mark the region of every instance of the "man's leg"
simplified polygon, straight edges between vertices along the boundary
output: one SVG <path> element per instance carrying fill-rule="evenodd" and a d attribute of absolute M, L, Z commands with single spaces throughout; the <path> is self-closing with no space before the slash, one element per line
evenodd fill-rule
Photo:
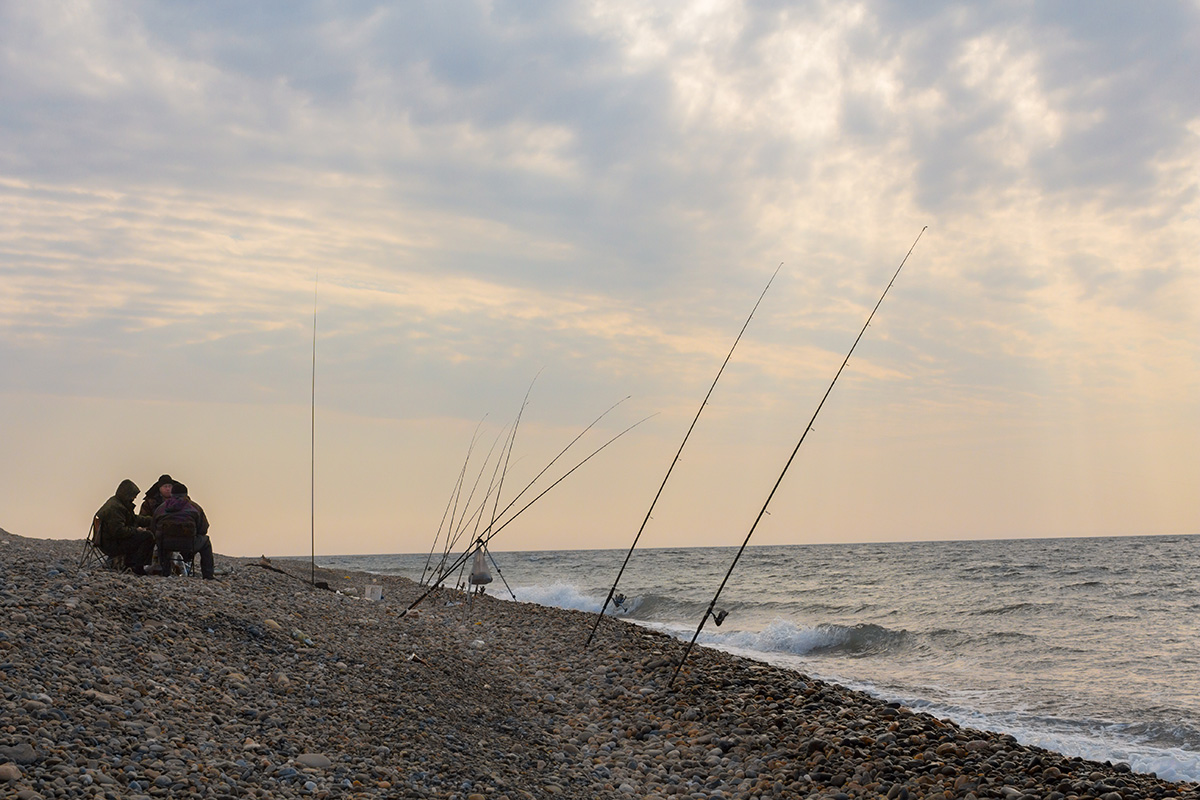
<path fill-rule="evenodd" d="M 196 552 L 200 553 L 201 568 L 201 572 L 204 579 L 214 579 L 214 554 L 209 536 L 206 534 L 196 538 Z"/>
<path fill-rule="evenodd" d="M 155 541 L 153 534 L 148 531 L 139 531 L 135 539 L 136 545 L 133 554 L 127 557 L 127 561 L 136 574 L 145 574 L 145 567 L 150 564 L 153 556 Z"/>
<path fill-rule="evenodd" d="M 107 550 L 111 556 L 120 556 L 123 560 L 124 567 L 139 575 L 145 575 L 144 567 L 150 558 L 145 554 L 144 544 L 140 536 L 129 536 L 112 544 Z M 151 547 L 153 543 L 151 539 Z"/>

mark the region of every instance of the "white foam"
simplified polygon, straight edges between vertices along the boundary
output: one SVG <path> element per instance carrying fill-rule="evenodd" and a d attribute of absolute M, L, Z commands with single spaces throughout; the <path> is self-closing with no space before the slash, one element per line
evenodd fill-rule
<path fill-rule="evenodd" d="M 513 587 L 513 593 L 518 601 L 529 602 L 550 607 L 599 613 L 602 599 L 583 594 L 574 585 L 560 582 L 547 585 Z M 491 592 L 494 596 L 510 600 L 513 598 L 506 592 Z"/>
<path fill-rule="evenodd" d="M 896 701 L 966 727 L 1011 735 L 1022 744 L 1096 761 L 1125 762 L 1138 773 L 1152 773 L 1171 781 L 1200 781 L 1200 753 L 1174 748 L 1156 747 L 1138 742 L 1129 736 L 1099 727 L 1081 728 L 1078 722 L 1034 718 L 1017 710 L 1003 712 L 975 710 L 971 698 L 963 696 L 949 704 L 918 697 L 905 697 L 847 677 L 823 673 L 820 659 L 804 658 L 815 651 L 845 645 L 854 637 L 854 629 L 833 625 L 807 627 L 777 619 L 760 630 L 721 630 L 709 623 L 697 642 L 757 659 L 762 659 L 892 701 Z M 519 601 L 593 613 L 599 612 L 603 598 L 584 594 L 575 585 L 561 582 L 513 588 Z M 694 629 L 677 622 L 642 621 L 637 623 L 688 640 Z M 511 599 L 507 592 L 495 591 L 493 596 Z M 638 603 L 641 598 L 633 598 L 628 605 Z"/>
<path fill-rule="evenodd" d="M 698 640 L 702 643 L 730 647 L 762 653 L 782 653 L 796 655 L 804 655 L 816 649 L 833 646 L 846 642 L 849 633 L 844 629 L 831 627 L 801 627 L 783 620 L 776 620 L 760 631 L 735 631 L 723 632 L 707 627 Z"/>
<path fill-rule="evenodd" d="M 1121 735 L 1098 730 L 1083 732 L 1072 732 L 1040 728 L 1026 721 L 1008 720 L 1002 716 L 958 710 L 947 713 L 932 705 L 922 709 L 937 716 L 946 716 L 962 725 L 1011 735 L 1023 745 L 1040 747 L 1072 757 L 1076 756 L 1093 761 L 1129 764 L 1133 771 L 1140 773 L 1152 773 L 1163 779 L 1175 781 L 1200 781 L 1200 753 L 1174 748 L 1161 748 L 1137 743 Z"/>

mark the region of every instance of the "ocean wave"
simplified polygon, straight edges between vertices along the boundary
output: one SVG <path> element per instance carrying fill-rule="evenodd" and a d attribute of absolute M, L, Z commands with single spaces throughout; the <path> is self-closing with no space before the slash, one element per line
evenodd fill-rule
<path fill-rule="evenodd" d="M 989 607 L 976 609 L 970 613 L 977 616 L 994 615 L 1003 615 L 1031 611 L 1035 611 L 1040 609 L 1046 604 L 1030 602 L 1018 602 L 1001 606 Z"/>
<path fill-rule="evenodd" d="M 783 620 L 777 620 L 760 631 L 734 631 L 726 633 L 707 628 L 700 638 L 703 643 L 765 653 L 777 653 L 793 655 L 866 657 L 893 652 L 905 646 L 910 635 L 905 631 L 898 631 L 871 624 L 849 626 L 833 624 L 821 624 L 811 627 L 802 627 Z"/>
<path fill-rule="evenodd" d="M 529 602 L 545 606 L 598 613 L 604 598 L 584 594 L 573 584 L 559 582 L 554 584 L 514 587 L 513 592 L 519 602 Z M 507 593 L 494 591 L 494 595 L 503 599 L 511 599 Z"/>

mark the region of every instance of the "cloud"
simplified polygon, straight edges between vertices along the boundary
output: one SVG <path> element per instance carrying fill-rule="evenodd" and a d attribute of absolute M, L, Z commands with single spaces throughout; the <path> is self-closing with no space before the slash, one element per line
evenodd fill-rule
<path fill-rule="evenodd" d="M 0 5 L 0 358 L 9 392 L 163 402 L 308 404 L 314 286 L 317 280 L 319 398 L 328 409 L 366 419 L 475 418 L 517 397 L 543 367 L 547 424 L 573 424 L 582 410 L 631 393 L 672 420 L 689 416 L 771 270 L 785 265 L 735 357 L 715 410 L 731 443 L 738 425 L 788 428 L 819 395 L 917 231 L 931 227 L 846 374 L 838 403 L 863 421 L 922 410 L 916 428 L 991 439 L 987 424 L 1042 425 L 1041 410 L 1116 420 L 1133 405 L 1195 410 L 1200 274 L 1195 262 L 1200 194 L 1197 8 L 1182 3 L 1144 10 L 1099 3 L 1086 14 L 1038 5 L 710 2 L 660 8 L 632 2 L 386 4 L 78 3 Z"/>

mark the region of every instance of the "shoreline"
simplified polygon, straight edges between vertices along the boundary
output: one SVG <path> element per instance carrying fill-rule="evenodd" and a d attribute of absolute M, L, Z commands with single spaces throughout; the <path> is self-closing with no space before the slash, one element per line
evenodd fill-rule
<path fill-rule="evenodd" d="M 274 559 L 267 570 L 254 559 L 217 556 L 218 581 L 146 577 L 77 569 L 81 540 L 34 540 L 0 532 L 0 684 L 5 722 L 0 727 L 0 793 L 24 799 L 59 797 L 304 797 L 575 798 L 972 797 L 1125 800 L 1135 797 L 1200 799 L 1200 788 L 1019 744 L 1010 736 L 972 730 L 779 667 L 702 647 L 694 648 L 672 691 L 665 688 L 686 642 L 630 623 L 606 618 L 590 650 L 582 650 L 595 615 L 442 590 L 404 618 L 399 613 L 423 590 L 407 578 L 316 568 L 331 592 L 310 587 L 308 560 Z M 384 588 L 381 603 L 359 598 L 373 580 Z"/>

